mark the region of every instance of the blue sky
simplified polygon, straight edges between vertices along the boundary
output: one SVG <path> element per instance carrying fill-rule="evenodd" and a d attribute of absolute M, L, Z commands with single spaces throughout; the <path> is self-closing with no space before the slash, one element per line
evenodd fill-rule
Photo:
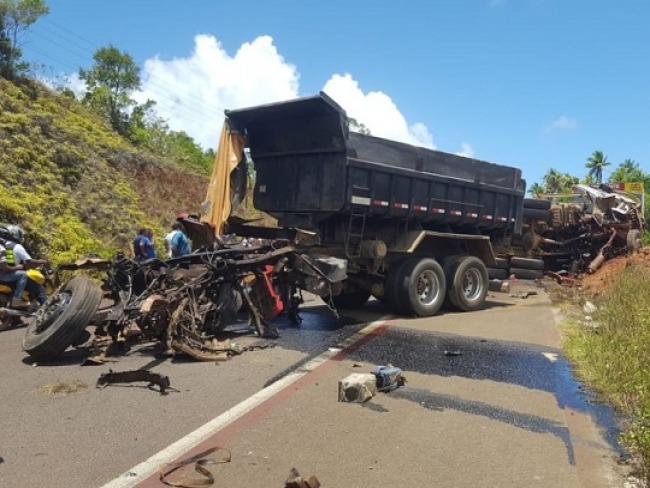
<path fill-rule="evenodd" d="M 94 50 L 110 43 L 132 55 L 142 70 L 143 92 L 137 97 L 156 99 L 159 112 L 175 130 L 185 130 L 206 147 L 215 147 L 224 110 L 313 94 L 324 89 L 355 117 L 369 127 L 373 134 L 521 168 L 529 185 L 538 181 L 550 167 L 582 177 L 586 174 L 585 161 L 594 150 L 602 150 L 611 163 L 604 177 L 627 157 L 635 160 L 646 171 L 650 171 L 650 56 L 650 2 L 643 0 L 427 0 L 394 2 L 357 0 L 319 2 L 304 0 L 229 2 L 220 0 L 48 0 L 51 13 L 37 22 L 22 42 L 26 59 L 43 63 L 42 77 L 60 77 L 91 65 Z"/>

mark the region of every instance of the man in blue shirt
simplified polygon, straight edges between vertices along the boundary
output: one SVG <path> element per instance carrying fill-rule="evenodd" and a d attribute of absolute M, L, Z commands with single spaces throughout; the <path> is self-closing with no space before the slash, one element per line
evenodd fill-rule
<path fill-rule="evenodd" d="M 183 230 L 183 226 L 178 222 L 176 222 L 172 225 L 173 233 L 170 240 L 171 252 L 171 257 L 178 257 L 186 255 L 191 252 L 190 244 L 188 239 Z"/>
<path fill-rule="evenodd" d="M 150 229 L 142 228 L 138 232 L 138 234 L 133 241 L 133 250 L 135 261 L 143 261 L 148 259 L 152 259 L 156 257 L 156 252 L 153 243 L 153 233 Z"/>

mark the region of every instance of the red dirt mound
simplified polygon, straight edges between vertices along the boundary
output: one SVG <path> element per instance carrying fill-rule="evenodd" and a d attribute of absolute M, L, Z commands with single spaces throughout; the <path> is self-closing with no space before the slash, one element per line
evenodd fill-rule
<path fill-rule="evenodd" d="M 611 286 L 619 274 L 626 268 L 633 265 L 639 265 L 650 266 L 650 247 L 646 247 L 641 249 L 639 253 L 629 257 L 621 256 L 605 262 L 603 266 L 593 274 L 584 276 L 582 280 L 582 287 L 585 292 L 592 295 L 599 295 L 605 289 Z"/>

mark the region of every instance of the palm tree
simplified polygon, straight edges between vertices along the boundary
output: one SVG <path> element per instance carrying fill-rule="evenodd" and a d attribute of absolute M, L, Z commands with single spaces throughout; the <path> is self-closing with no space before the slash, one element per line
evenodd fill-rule
<path fill-rule="evenodd" d="M 564 175 L 555 169 L 551 168 L 543 177 L 543 180 L 546 191 L 550 193 L 561 193 L 564 187 Z"/>
<path fill-rule="evenodd" d="M 545 190 L 543 186 L 538 183 L 533 183 L 535 184 L 532 184 L 528 191 L 535 198 L 539 198 L 541 195 L 545 193 Z"/>
<path fill-rule="evenodd" d="M 643 181 L 645 180 L 645 176 L 642 170 L 640 170 L 639 166 L 633 159 L 626 159 L 610 174 L 609 179 L 610 182 L 632 182 Z"/>
<path fill-rule="evenodd" d="M 592 152 L 592 155 L 588 158 L 586 166 L 589 170 L 589 175 L 593 176 L 598 183 L 602 183 L 602 177 L 603 169 L 610 164 L 607 160 L 607 158 L 602 151 L 597 151 Z"/>

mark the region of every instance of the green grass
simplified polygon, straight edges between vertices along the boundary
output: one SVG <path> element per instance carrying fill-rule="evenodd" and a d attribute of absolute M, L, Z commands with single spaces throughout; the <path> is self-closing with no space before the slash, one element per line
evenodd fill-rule
<path fill-rule="evenodd" d="M 52 91 L 33 81 L 17 85 L 0 78 L 0 213 L 0 223 L 19 223 L 26 231 L 26 245 L 35 256 L 46 256 L 56 264 L 77 259 L 85 253 L 96 253 L 109 258 L 118 250 L 128 251 L 132 238 L 139 227 L 152 227 L 159 242 L 180 211 L 196 212 L 205 196 L 209 178 L 166 158 L 134 147 L 112 130 L 107 123 L 86 107 L 72 99 Z"/>
<path fill-rule="evenodd" d="M 597 390 L 622 413 L 625 420 L 621 440 L 632 452 L 640 456 L 641 469 L 646 480 L 650 481 L 650 468 L 643 460 L 650 459 L 650 267 L 638 265 L 627 268 L 617 279 L 613 285 L 594 301 L 598 308 L 591 325 L 575 320 L 568 321 L 564 327 L 566 353 L 574 364 L 581 379 Z"/>

